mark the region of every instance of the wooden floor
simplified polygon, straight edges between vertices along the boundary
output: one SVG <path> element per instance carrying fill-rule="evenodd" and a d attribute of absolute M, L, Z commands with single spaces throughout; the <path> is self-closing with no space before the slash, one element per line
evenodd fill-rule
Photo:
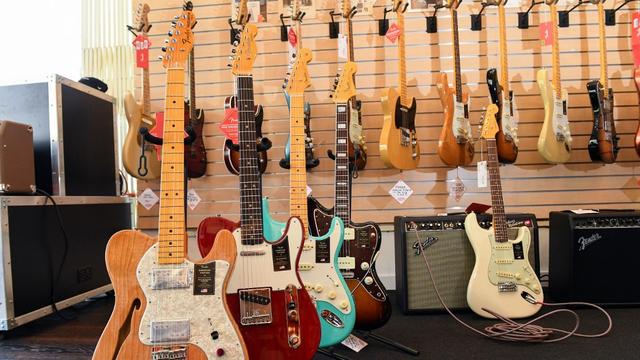
<path fill-rule="evenodd" d="M 406 355 L 368 337 L 369 346 L 357 354 L 341 346 L 337 347 L 338 352 L 353 360 L 448 359 L 515 359 L 612 360 L 640 359 L 640 308 L 620 308 L 608 309 L 614 321 L 613 332 L 603 339 L 574 338 L 555 344 L 509 344 L 485 339 L 471 333 L 456 323 L 447 314 L 415 315 L 403 315 L 394 304 L 394 313 L 388 324 L 379 330 L 379 334 L 394 338 L 420 350 L 421 354 L 417 357 Z M 9 332 L 0 343 L 0 360 L 88 360 L 112 309 L 113 297 L 104 297 L 81 304 L 62 312 L 64 319 L 57 314 L 38 320 Z M 601 331 L 606 324 L 601 314 L 594 310 L 579 310 L 581 318 L 581 331 L 589 333 Z M 573 325 L 571 319 L 565 316 L 544 320 L 544 325 L 570 329 Z M 477 328 L 482 328 L 494 322 L 481 319 L 469 312 L 459 314 L 466 321 Z M 315 360 L 328 360 L 325 356 L 317 355 Z M 151 360 L 147 359 L 129 359 L 134 360 Z"/>

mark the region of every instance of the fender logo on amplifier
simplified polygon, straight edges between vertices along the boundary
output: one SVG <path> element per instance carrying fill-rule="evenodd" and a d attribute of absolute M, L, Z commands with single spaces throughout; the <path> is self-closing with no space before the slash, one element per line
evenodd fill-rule
<path fill-rule="evenodd" d="M 594 234 L 588 237 L 579 237 L 578 241 L 579 246 L 578 251 L 583 251 L 590 245 L 603 238 L 602 237 L 599 233 L 594 233 Z"/>
<path fill-rule="evenodd" d="M 439 240 L 437 239 L 439 238 L 430 236 L 428 237 L 422 241 L 422 245 L 421 247 L 418 240 L 417 240 L 413 243 L 412 248 L 414 249 L 414 253 L 416 256 L 421 254 L 421 249 L 426 249 L 433 244 Z"/>

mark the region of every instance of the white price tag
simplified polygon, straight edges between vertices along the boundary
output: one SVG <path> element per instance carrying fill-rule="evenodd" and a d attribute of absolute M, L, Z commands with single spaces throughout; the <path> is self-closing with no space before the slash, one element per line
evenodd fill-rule
<path fill-rule="evenodd" d="M 342 34 L 338 34 L 338 57 L 342 59 L 347 59 L 347 37 Z"/>
<path fill-rule="evenodd" d="M 477 180 L 478 186 L 479 188 L 483 188 L 487 187 L 488 178 L 487 161 L 479 161 L 477 164 Z"/>
<path fill-rule="evenodd" d="M 360 352 L 360 351 L 369 344 L 365 342 L 365 341 L 357 337 L 352 334 L 350 334 L 347 338 L 342 341 L 341 343 L 348 348 L 356 352 Z"/>
<path fill-rule="evenodd" d="M 194 189 L 190 189 L 187 194 L 187 203 L 190 209 L 194 210 L 201 201 L 201 199 L 197 193 Z"/>
<path fill-rule="evenodd" d="M 402 204 L 412 195 L 413 191 L 404 181 L 400 180 L 389 190 L 389 194 L 399 203 Z"/>
<path fill-rule="evenodd" d="M 159 200 L 159 198 L 154 192 L 154 191 L 149 188 L 146 188 L 143 192 L 139 194 L 137 200 L 144 208 L 148 210 L 152 208 Z"/>

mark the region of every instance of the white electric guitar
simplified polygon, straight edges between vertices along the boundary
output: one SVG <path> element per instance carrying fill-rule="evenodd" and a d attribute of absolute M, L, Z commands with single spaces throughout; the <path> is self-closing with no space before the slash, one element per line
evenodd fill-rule
<path fill-rule="evenodd" d="M 508 240 L 507 227 L 502 194 L 495 135 L 499 130 L 495 117 L 498 107 L 491 103 L 486 112 L 481 135 L 486 140 L 488 151 L 488 168 L 493 211 L 493 227 L 487 230 L 479 226 L 475 213 L 470 213 L 465 220 L 465 227 L 467 235 L 475 253 L 475 264 L 467 289 L 467 301 L 471 309 L 480 316 L 491 318 L 495 317 L 485 310 L 489 310 L 509 318 L 521 318 L 531 316 L 539 311 L 543 297 L 541 285 L 528 259 L 529 248 L 531 244 L 530 232 L 526 226 L 521 227 L 515 240 Z"/>

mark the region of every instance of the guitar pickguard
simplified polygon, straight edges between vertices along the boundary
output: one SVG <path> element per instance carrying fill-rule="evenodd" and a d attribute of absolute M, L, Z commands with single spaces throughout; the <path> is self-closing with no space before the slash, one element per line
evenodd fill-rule
<path fill-rule="evenodd" d="M 501 113 L 501 122 L 502 130 L 507 140 L 511 141 L 518 146 L 519 141 L 517 133 L 518 125 L 517 121 L 513 115 L 513 99 L 511 95 L 509 97 L 505 97 L 502 102 L 503 106 Z"/>
<path fill-rule="evenodd" d="M 569 126 L 568 115 L 568 101 L 565 90 L 562 95 L 559 99 L 555 90 L 553 90 L 553 115 L 552 119 L 553 127 L 556 138 L 557 141 L 564 142 L 570 147 L 572 140 Z"/>
<path fill-rule="evenodd" d="M 137 278 L 148 302 L 139 326 L 139 338 L 143 344 L 156 347 L 164 348 L 163 352 L 181 351 L 177 348 L 167 349 L 167 345 L 193 344 L 202 349 L 209 358 L 215 358 L 217 349 L 223 349 L 229 358 L 238 359 L 243 358 L 243 351 L 238 337 L 225 309 L 222 298 L 224 281 L 229 268 L 229 262 L 218 260 L 205 264 L 208 268 L 204 278 L 197 265 L 187 260 L 179 265 L 158 265 L 156 261 L 158 252 L 158 244 L 154 244 L 144 255 L 137 267 Z M 207 282 L 207 290 L 199 286 Z M 213 292 L 208 288 L 212 286 Z"/>
<path fill-rule="evenodd" d="M 454 110 L 452 128 L 453 134 L 458 144 L 463 144 L 471 141 L 472 132 L 471 131 L 471 126 L 468 117 L 468 104 L 460 102 L 454 100 Z"/>
<path fill-rule="evenodd" d="M 488 266 L 489 281 L 500 289 L 501 284 L 504 288 L 498 291 L 508 292 L 511 288 L 509 284 L 524 286 L 536 294 L 541 294 L 541 288 L 534 271 L 530 264 L 526 255 L 529 251 L 530 243 L 530 237 L 526 236 L 520 240 L 512 241 L 501 243 L 496 242 L 493 233 L 493 229 L 489 230 L 489 241 L 491 245 L 491 257 Z"/>

